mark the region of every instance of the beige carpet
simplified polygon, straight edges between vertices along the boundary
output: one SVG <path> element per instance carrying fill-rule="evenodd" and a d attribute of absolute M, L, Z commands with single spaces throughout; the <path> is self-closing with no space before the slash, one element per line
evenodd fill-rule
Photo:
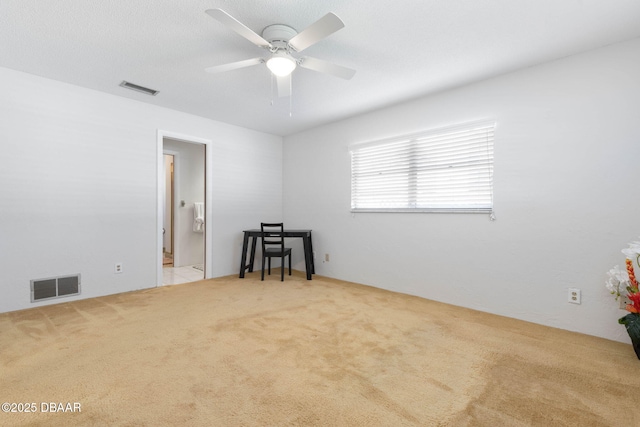
<path fill-rule="evenodd" d="M 629 345 L 540 326 L 368 287 L 315 276 L 309 283 L 299 273 L 280 282 L 278 273 L 261 283 L 258 272 L 241 279 L 230 277 L 55 305 L 0 315 L 0 402 L 36 404 L 36 413 L 0 413 L 0 425 L 223 426 L 640 426 L 638 406 L 640 387 L 640 362 Z M 69 409 L 78 402 L 81 412 L 41 412 L 51 407 L 50 401 Z"/>

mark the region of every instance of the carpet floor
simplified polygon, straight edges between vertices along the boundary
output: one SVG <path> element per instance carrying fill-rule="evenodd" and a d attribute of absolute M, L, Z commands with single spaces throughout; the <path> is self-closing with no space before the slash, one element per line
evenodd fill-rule
<path fill-rule="evenodd" d="M 515 320 L 365 286 L 316 276 L 309 282 L 299 273 L 280 282 L 277 272 L 262 282 L 255 271 L 243 279 L 228 277 L 71 302 L 0 314 L 0 401 L 9 403 L 0 414 L 0 425 L 227 426 L 638 426 L 640 419 L 635 392 L 640 389 L 640 363 L 630 345 Z"/>

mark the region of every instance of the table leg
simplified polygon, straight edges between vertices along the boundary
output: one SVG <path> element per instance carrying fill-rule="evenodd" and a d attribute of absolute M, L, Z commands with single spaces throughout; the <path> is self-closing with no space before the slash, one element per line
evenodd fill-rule
<path fill-rule="evenodd" d="M 315 263 L 313 255 L 313 251 L 312 238 L 311 232 L 309 232 L 309 249 L 310 257 L 311 273 L 314 274 L 315 274 Z"/>
<path fill-rule="evenodd" d="M 311 251 L 311 242 L 310 235 L 305 235 L 303 238 L 303 242 L 305 258 L 305 264 L 307 280 L 312 280 L 312 274 L 313 264 L 312 258 L 313 260 L 313 255 Z"/>
<path fill-rule="evenodd" d="M 251 251 L 249 268 L 249 272 L 253 272 L 255 258 L 256 248 L 257 237 L 254 236 L 252 242 Z"/>
<path fill-rule="evenodd" d="M 243 241 L 243 245 L 241 257 L 241 262 L 240 267 L 239 278 L 244 278 L 245 274 L 246 264 L 246 259 L 248 244 L 249 234 L 245 231 Z"/>

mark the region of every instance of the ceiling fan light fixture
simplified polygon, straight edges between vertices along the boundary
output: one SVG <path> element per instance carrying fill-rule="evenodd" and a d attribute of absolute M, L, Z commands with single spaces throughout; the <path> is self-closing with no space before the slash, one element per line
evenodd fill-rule
<path fill-rule="evenodd" d="M 290 75 L 295 69 L 297 64 L 295 60 L 291 57 L 284 53 L 276 52 L 266 63 L 267 66 L 272 73 L 277 76 L 282 77 Z"/>

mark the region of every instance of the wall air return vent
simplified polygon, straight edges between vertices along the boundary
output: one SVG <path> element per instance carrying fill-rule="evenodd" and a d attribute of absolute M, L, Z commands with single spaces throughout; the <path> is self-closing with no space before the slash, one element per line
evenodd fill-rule
<path fill-rule="evenodd" d="M 154 96 L 158 94 L 160 92 L 159 91 L 148 88 L 131 83 L 126 81 L 122 81 L 119 86 L 129 89 L 144 93 L 150 95 Z"/>
<path fill-rule="evenodd" d="M 80 295 L 80 274 L 76 275 L 66 276 L 62 276 L 54 278 L 41 279 L 31 280 L 31 302 L 75 295 Z"/>

